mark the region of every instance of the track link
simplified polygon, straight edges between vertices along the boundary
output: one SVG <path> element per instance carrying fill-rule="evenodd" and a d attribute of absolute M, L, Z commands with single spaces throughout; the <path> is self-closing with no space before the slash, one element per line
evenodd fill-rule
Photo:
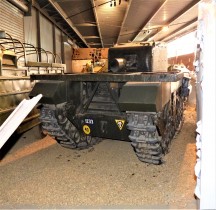
<path fill-rule="evenodd" d="M 88 136 L 78 131 L 78 129 L 67 119 L 66 114 L 66 103 L 62 103 L 64 104 L 52 105 L 48 104 L 44 104 L 42 105 L 40 119 L 42 123 L 42 128 L 44 133 L 49 135 L 56 139 L 56 141 L 64 147 L 72 149 L 78 148 L 80 149 L 84 149 L 94 145 L 98 143 L 98 142 L 102 140 L 100 138 Z"/>
<path fill-rule="evenodd" d="M 128 121 L 127 128 L 131 131 L 129 137 L 129 139 L 133 142 L 131 143 L 135 151 L 137 156 L 141 161 L 149 163 L 157 164 L 161 164 L 162 162 L 162 156 L 163 156 L 161 144 L 161 136 L 159 136 L 157 128 L 154 122 L 157 118 L 157 114 L 155 113 L 130 112 L 129 114 L 128 112 Z"/>
<path fill-rule="evenodd" d="M 164 155 L 169 152 L 170 145 L 172 140 L 177 134 L 180 130 L 183 123 L 183 100 L 181 97 L 177 97 L 175 108 L 173 112 L 173 108 L 170 102 L 166 104 L 162 113 L 158 113 L 154 112 L 150 113 L 142 112 L 128 112 L 128 121 L 127 128 L 131 131 L 129 137 L 132 143 L 131 143 L 139 160 L 144 162 L 158 165 L 164 162 L 163 159 Z"/>

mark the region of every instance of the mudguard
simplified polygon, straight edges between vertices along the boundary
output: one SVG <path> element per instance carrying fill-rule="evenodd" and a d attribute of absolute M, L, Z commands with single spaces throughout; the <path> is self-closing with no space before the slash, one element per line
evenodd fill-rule
<path fill-rule="evenodd" d="M 40 102 L 46 104 L 59 104 L 67 101 L 66 92 L 66 83 L 63 81 L 40 81 L 36 83 L 29 95 L 30 99 L 31 98 L 39 94 L 42 94 L 43 96 Z"/>
<path fill-rule="evenodd" d="M 151 112 L 155 112 L 162 111 L 163 108 L 165 104 L 169 101 L 171 93 L 171 86 L 170 82 L 162 82 L 164 83 L 158 82 L 127 82 L 123 87 L 121 91 L 121 94 L 118 103 L 121 111 L 132 111 Z"/>

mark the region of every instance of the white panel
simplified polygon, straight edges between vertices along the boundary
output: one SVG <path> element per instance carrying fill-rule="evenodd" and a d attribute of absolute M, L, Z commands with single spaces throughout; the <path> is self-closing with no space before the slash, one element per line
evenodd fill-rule
<path fill-rule="evenodd" d="M 61 58 L 62 54 L 61 56 L 62 52 L 62 46 L 61 35 L 61 31 L 57 28 L 55 26 L 55 38 L 56 50 L 56 54 L 60 56 Z M 59 59 L 57 58 L 56 62 L 60 63 Z"/>
<path fill-rule="evenodd" d="M 25 38 L 25 42 L 27 43 L 34 44 L 32 45 L 37 46 L 37 25 L 36 10 L 33 8 L 32 7 L 31 16 L 25 16 L 24 19 L 24 24 Z"/>
<path fill-rule="evenodd" d="M 33 7 L 32 9 L 31 16 L 25 16 L 24 19 L 24 27 L 25 37 L 25 41 L 26 43 L 31 44 L 36 47 L 38 46 L 37 33 L 37 24 L 36 11 Z M 37 61 L 37 56 L 35 55 L 28 55 L 27 58 L 28 60 L 33 61 Z"/>
<path fill-rule="evenodd" d="M 24 99 L 16 108 L 1 126 L 0 129 L 0 149 L 6 142 L 13 133 L 22 122 L 25 118 L 35 106 L 41 98 L 42 96 L 40 93 L 39 95 L 33 98 L 28 100 Z"/>
<path fill-rule="evenodd" d="M 52 23 L 48 20 L 42 15 L 40 15 L 40 32 L 41 48 L 42 48 L 47 51 L 49 51 L 53 53 L 53 27 Z M 52 55 L 49 55 L 49 62 L 52 62 L 53 60 L 53 59 Z M 42 61 L 45 62 L 46 62 L 46 57 L 44 56 L 42 56 Z"/>
<path fill-rule="evenodd" d="M 198 110 L 201 121 L 201 128 L 199 132 L 200 135 L 197 144 L 201 143 L 197 149 L 200 154 L 200 159 L 198 159 L 198 164 L 200 160 L 201 168 L 200 174 L 197 172 L 198 166 L 196 168 L 196 173 L 199 179 L 198 180 L 198 184 L 201 183 L 199 188 L 199 184 L 196 189 L 197 196 L 201 197 L 200 198 L 200 209 L 216 209 L 216 185 L 215 181 L 216 173 L 216 132 L 215 127 L 216 121 L 215 117 L 216 113 L 215 110 L 216 102 L 216 88 L 215 84 L 216 72 L 216 65 L 215 61 L 216 53 L 216 39 L 215 41 L 216 33 L 216 4 L 215 0 L 202 0 L 199 6 L 198 38 L 200 46 L 200 52 L 199 61 L 196 69 L 198 72 L 198 82 L 200 85 L 200 97 L 198 101 L 201 105 L 201 109 Z"/>
<path fill-rule="evenodd" d="M 65 42 L 64 45 L 64 56 L 66 67 L 66 73 L 71 73 L 72 71 L 72 46 L 69 44 Z"/>

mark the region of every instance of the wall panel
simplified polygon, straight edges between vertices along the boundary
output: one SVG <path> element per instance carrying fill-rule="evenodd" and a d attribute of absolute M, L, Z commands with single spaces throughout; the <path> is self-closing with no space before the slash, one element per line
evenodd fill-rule
<path fill-rule="evenodd" d="M 36 9 L 32 8 L 32 15 L 30 16 L 25 16 L 24 19 L 24 30 L 25 38 L 25 42 L 34 45 L 36 47 L 38 46 L 37 27 L 37 13 Z M 37 61 L 37 56 L 35 55 L 28 55 L 27 59 L 33 61 Z"/>
<path fill-rule="evenodd" d="M 42 48 L 47 51 L 53 52 L 53 26 L 51 22 L 45 17 L 42 15 L 40 15 L 40 32 L 41 48 Z M 53 58 L 52 55 L 49 55 L 49 62 L 53 62 Z M 46 56 L 43 55 L 42 57 L 42 61 L 46 62 Z"/>
<path fill-rule="evenodd" d="M 62 35 L 60 28 L 59 30 L 56 26 L 55 28 L 55 45 L 56 51 L 55 53 L 61 57 L 62 55 L 61 56 L 62 52 L 62 38 L 61 33 Z M 60 62 L 57 56 L 57 61 L 55 62 Z"/>

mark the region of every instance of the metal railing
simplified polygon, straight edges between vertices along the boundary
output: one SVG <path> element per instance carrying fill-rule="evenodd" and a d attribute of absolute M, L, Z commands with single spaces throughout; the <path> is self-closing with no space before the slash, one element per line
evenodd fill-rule
<path fill-rule="evenodd" d="M 46 50 L 42 48 L 36 47 L 33 45 L 28 43 L 22 42 L 20 40 L 12 38 L 12 36 L 4 31 L 0 31 L 0 75 L 2 75 L 2 60 L 5 58 L 3 57 L 5 53 L 5 55 L 9 52 L 13 52 L 11 55 L 12 57 L 14 52 L 15 62 L 14 66 L 18 68 L 17 63 L 23 58 L 24 67 L 28 67 L 28 71 L 30 67 L 36 67 L 38 68 L 38 72 L 40 72 L 40 68 L 46 68 L 46 69 L 50 67 L 52 69 L 54 68 L 61 69 L 61 73 L 64 72 L 65 68 L 65 64 L 62 64 L 62 60 L 60 56 L 59 55 Z M 28 59 L 30 55 L 34 55 L 37 57 L 32 60 Z M 50 62 L 50 58 L 50 54 L 52 58 L 52 62 Z M 43 55 L 45 55 L 45 59 L 44 57 Z M 44 61 L 42 61 L 42 57 Z M 58 61 L 57 63 L 57 59 L 58 57 Z"/>

